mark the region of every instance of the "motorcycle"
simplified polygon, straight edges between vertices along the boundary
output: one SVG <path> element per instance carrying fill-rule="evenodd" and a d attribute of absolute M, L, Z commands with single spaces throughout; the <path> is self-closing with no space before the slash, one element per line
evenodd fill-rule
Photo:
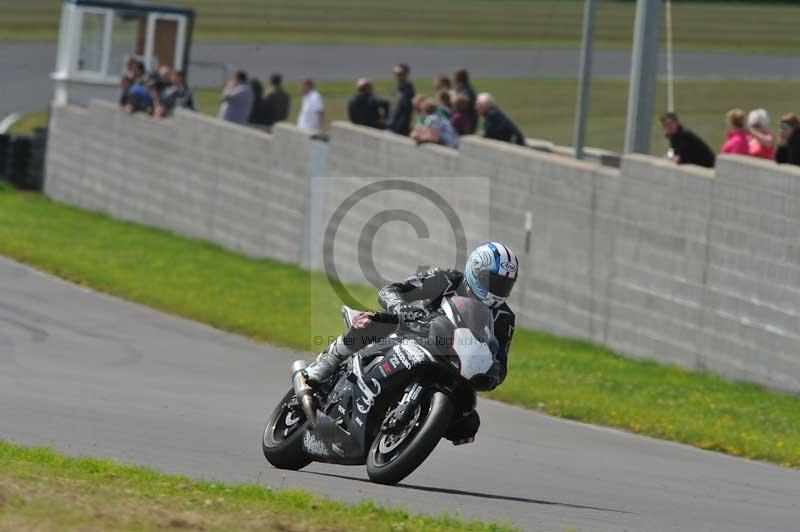
<path fill-rule="evenodd" d="M 419 320 L 409 323 L 399 323 L 395 333 L 362 349 L 349 358 L 328 381 L 312 389 L 304 377 L 305 360 L 296 361 L 292 367 L 292 387 L 284 396 L 269 417 L 262 438 L 263 453 L 269 463 L 280 469 L 299 470 L 314 461 L 348 465 L 366 465 L 368 477 L 375 483 L 396 484 L 415 470 L 432 452 L 442 437 L 450 437 L 456 445 L 472 441 L 477 425 L 467 439 L 451 437 L 460 421 L 475 408 L 475 390 L 485 386 L 498 349 L 491 312 L 486 306 L 471 298 L 455 296 L 442 298 L 440 307 Z M 343 305 L 342 310 L 345 325 L 349 328 L 360 313 Z"/>

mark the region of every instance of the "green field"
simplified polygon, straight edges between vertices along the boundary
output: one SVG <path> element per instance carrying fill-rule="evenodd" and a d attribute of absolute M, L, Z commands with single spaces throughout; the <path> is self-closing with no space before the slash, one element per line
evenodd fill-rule
<path fill-rule="evenodd" d="M 232 332 L 306 351 L 320 351 L 312 336 L 339 334 L 338 300 L 324 297 L 327 284 L 323 276 L 269 260 L 251 260 L 204 242 L 182 238 L 162 231 L 112 220 L 104 216 L 53 203 L 40 195 L 0 191 L 0 253 L 76 282 Z M 679 368 L 623 358 L 590 343 L 520 329 L 515 333 L 507 381 L 489 396 L 558 416 L 616 427 L 744 457 L 800 468 L 800 398 L 748 384 L 727 382 L 711 374 L 693 373 Z M 363 301 L 375 302 L 374 290 L 359 289 L 356 296 Z"/>
<path fill-rule="evenodd" d="M 583 2 L 579 0 L 408 0 L 400 3 L 387 0 L 340 0 L 334 3 L 326 0 L 171 0 L 156 2 L 191 6 L 197 10 L 197 39 L 207 41 L 257 42 L 411 44 L 503 46 L 547 45 L 552 46 L 577 46 L 580 41 Z M 749 5 L 745 2 L 688 3 L 676 2 L 673 8 L 674 43 L 678 49 L 785 52 L 800 50 L 800 7 L 788 5 Z M 0 40 L 54 40 L 57 34 L 60 0 L 0 0 Z M 635 3 L 606 0 L 599 2 L 596 35 L 598 46 L 628 48 L 631 42 Z"/>
<path fill-rule="evenodd" d="M 149 531 L 166 530 L 255 531 L 297 532 L 309 530 L 343 531 L 475 531 L 498 532 L 512 529 L 505 526 L 465 521 L 451 517 L 410 516 L 405 510 L 380 507 L 370 502 L 348 505 L 313 496 L 298 490 L 275 490 L 259 485 L 232 485 L 193 481 L 183 477 L 158 473 L 154 470 L 120 464 L 106 460 L 69 458 L 43 448 L 29 449 L 0 441 L 0 531 L 16 532 L 24 530 L 49 531 L 73 530 L 88 531 Z"/>

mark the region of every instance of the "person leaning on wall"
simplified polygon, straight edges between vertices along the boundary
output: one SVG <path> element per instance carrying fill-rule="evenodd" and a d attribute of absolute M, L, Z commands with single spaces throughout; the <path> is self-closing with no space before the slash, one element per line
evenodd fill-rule
<path fill-rule="evenodd" d="M 728 129 L 727 134 L 727 138 L 721 149 L 721 154 L 730 154 L 749 155 L 749 144 L 747 136 L 747 131 L 745 127 L 745 114 L 743 110 L 739 109 L 732 109 L 727 113 L 726 118 Z"/>
<path fill-rule="evenodd" d="M 526 142 L 525 136 L 512 120 L 507 117 L 499 108 L 490 93 L 482 93 L 477 96 L 476 101 L 475 108 L 479 116 L 483 118 L 484 126 L 484 137 L 490 139 L 513 143 L 519 145 L 524 146 Z"/>
<path fill-rule="evenodd" d="M 713 152 L 709 147 L 702 139 L 689 129 L 683 127 L 678 118 L 677 114 L 671 112 L 667 112 L 660 117 L 660 121 L 666 136 L 670 143 L 672 155 L 671 160 L 677 164 L 691 164 L 711 168 L 715 165 L 715 156 Z"/>
<path fill-rule="evenodd" d="M 771 160 L 775 158 L 775 150 L 776 140 L 775 136 L 769 129 L 769 116 L 766 110 L 762 109 L 756 109 L 749 112 L 747 121 L 749 134 L 748 139 L 750 155 L 759 158 Z"/>

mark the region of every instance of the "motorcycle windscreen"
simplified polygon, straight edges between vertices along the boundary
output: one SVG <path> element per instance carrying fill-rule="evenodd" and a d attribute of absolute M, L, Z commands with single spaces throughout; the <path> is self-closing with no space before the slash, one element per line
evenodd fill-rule
<path fill-rule="evenodd" d="M 489 343 L 479 340 L 468 327 L 455 328 L 453 339 L 453 347 L 460 360 L 460 372 L 463 377 L 470 379 L 475 376 L 486 373 L 492 366 L 494 359 L 493 353 Z"/>
<path fill-rule="evenodd" d="M 475 338 L 481 341 L 488 343 L 494 335 L 494 320 L 490 309 L 482 303 L 474 299 L 460 296 L 455 296 L 443 299 L 441 306 L 453 324 L 458 328 L 464 327 L 469 329 Z"/>

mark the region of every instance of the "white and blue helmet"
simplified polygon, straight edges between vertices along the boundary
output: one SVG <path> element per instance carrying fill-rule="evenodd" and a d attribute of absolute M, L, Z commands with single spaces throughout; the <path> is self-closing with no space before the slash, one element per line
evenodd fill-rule
<path fill-rule="evenodd" d="M 503 304 L 509 295 L 517 278 L 519 264 L 517 258 L 510 248 L 500 243 L 494 242 L 486 242 L 473 250 L 468 259 L 465 269 L 465 281 L 475 297 L 491 308 L 494 308 Z"/>

